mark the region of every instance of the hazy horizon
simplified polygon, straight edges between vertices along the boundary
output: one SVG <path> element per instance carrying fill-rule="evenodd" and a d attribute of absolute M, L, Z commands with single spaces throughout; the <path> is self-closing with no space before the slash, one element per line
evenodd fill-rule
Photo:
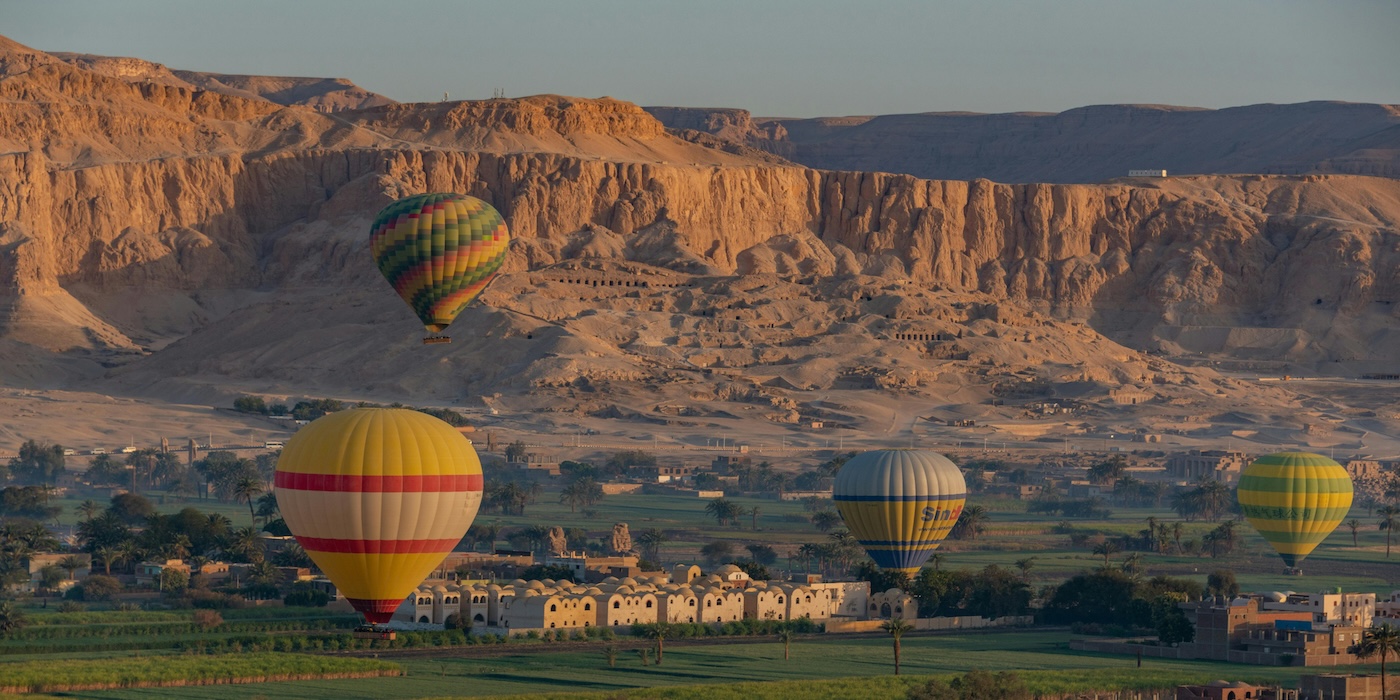
<path fill-rule="evenodd" d="M 1055 112 L 1096 104 L 1154 104 L 1209 108 L 1318 101 L 1400 104 L 1400 42 L 1393 41 L 1400 4 L 1356 0 L 1325 5 L 1257 0 L 1160 3 L 1081 0 L 976 4 L 900 1 L 857 7 L 835 2 L 710 3 L 703 6 L 655 6 L 630 0 L 602 0 L 588 5 L 535 0 L 506 6 L 429 0 L 391 7 L 368 2 L 193 4 L 159 0 L 105 3 L 86 0 L 8 4 L 4 35 L 37 49 L 142 58 L 180 69 L 226 73 L 343 78 L 402 102 L 489 98 L 497 87 L 510 96 L 551 93 L 587 97 L 610 96 L 644 105 L 747 108 L 757 115 L 795 117 L 934 112 Z"/>

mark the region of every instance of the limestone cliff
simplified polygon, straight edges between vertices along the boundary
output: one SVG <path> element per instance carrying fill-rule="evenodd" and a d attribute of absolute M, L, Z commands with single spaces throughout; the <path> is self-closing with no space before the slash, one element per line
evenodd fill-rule
<path fill-rule="evenodd" d="M 941 181 L 887 173 L 827 171 L 777 164 L 677 139 L 643 109 L 622 101 L 541 96 L 514 100 L 381 106 L 328 114 L 160 83 L 133 83 L 16 50 L 6 54 L 0 94 L 14 105 L 0 119 L 0 267 L 0 341 L 44 350 L 155 354 L 139 362 L 155 367 L 196 333 L 209 353 L 229 347 L 217 338 L 255 320 L 240 309 L 290 308 L 299 333 L 323 326 L 327 335 L 356 312 L 345 304 L 373 303 L 381 316 L 394 308 L 363 251 L 366 220 L 393 198 L 420 191 L 458 191 L 484 198 L 500 208 L 519 242 L 510 270 L 543 269 L 576 257 L 621 259 L 693 275 L 865 276 L 919 289 L 1018 305 L 1054 319 L 1081 319 L 1131 345 L 1160 352 L 1374 366 L 1400 361 L 1396 335 L 1400 310 L 1400 181 L 1354 176 L 1193 177 L 1103 185 L 1000 184 L 985 180 Z M 201 354 L 184 370 L 236 374 L 235 362 Z M 578 347 L 588 357 L 608 357 L 594 339 Z M 898 292 L 878 312 L 898 314 Z M 1247 329 L 1222 336 L 1221 326 Z M 360 286 L 377 294 L 344 293 Z"/>

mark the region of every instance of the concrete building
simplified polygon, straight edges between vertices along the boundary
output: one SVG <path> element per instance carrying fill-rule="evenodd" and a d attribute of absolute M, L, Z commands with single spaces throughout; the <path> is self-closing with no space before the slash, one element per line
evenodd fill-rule
<path fill-rule="evenodd" d="M 1312 622 L 1363 627 L 1369 627 L 1376 613 L 1376 595 L 1372 593 L 1297 593 L 1285 594 L 1275 593 L 1265 594 L 1261 608 L 1267 611 L 1297 611 L 1310 613 Z"/>
<path fill-rule="evenodd" d="M 1392 591 L 1388 599 L 1377 601 L 1375 608 L 1375 616 L 1379 618 L 1385 618 L 1388 620 L 1400 620 L 1400 590 Z"/>
<path fill-rule="evenodd" d="M 507 584 L 428 582 L 408 597 L 399 618 L 438 624 L 455 611 L 481 631 L 517 632 L 597 626 L 623 631 L 636 623 L 672 622 L 717 624 L 745 619 L 791 620 L 805 617 L 821 622 L 839 614 L 855 620 L 863 616 L 870 597 L 867 582 L 811 583 L 753 581 L 740 568 L 730 565 L 705 575 L 695 566 L 676 566 L 671 573 L 647 572 L 634 577 L 609 577 L 592 584 L 548 580 L 536 581 L 515 580 Z M 896 602 L 902 614 L 912 596 Z"/>
<path fill-rule="evenodd" d="M 918 600 L 911 594 L 897 588 L 893 588 L 884 592 L 870 594 L 867 609 L 867 617 L 873 619 L 892 619 L 913 620 L 918 617 Z"/>
<path fill-rule="evenodd" d="M 1383 700 L 1381 692 L 1382 686 L 1380 675 L 1360 675 L 1320 674 L 1318 675 L 1305 675 L 1300 678 L 1298 700 Z"/>
<path fill-rule="evenodd" d="M 1265 689 L 1260 687 L 1237 681 L 1218 680 L 1205 685 L 1189 685 L 1177 686 L 1175 693 L 1176 700 L 1255 700 L 1261 697 Z"/>

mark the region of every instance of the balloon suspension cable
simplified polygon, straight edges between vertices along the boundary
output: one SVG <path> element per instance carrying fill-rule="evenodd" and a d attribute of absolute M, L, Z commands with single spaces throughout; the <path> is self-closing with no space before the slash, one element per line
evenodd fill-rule
<path fill-rule="evenodd" d="M 451 338 L 445 335 L 433 333 L 425 337 L 422 342 L 425 345 L 451 343 Z"/>

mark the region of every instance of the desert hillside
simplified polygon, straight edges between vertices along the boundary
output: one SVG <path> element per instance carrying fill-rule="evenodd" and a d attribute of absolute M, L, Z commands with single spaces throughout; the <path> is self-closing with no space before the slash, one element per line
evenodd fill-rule
<path fill-rule="evenodd" d="M 730 120 L 689 122 L 685 138 L 631 102 L 553 96 L 423 104 L 384 104 L 337 111 L 198 87 L 185 78 L 134 80 L 99 59 L 60 59 L 10 42 L 0 50 L 0 219 L 0 357 L 9 387 L 73 387 L 205 402 L 243 391 L 378 396 L 455 403 L 515 395 L 551 411 L 549 397 L 572 396 L 569 410 L 589 415 L 631 415 L 646 401 L 707 407 L 738 399 L 781 423 L 816 414 L 852 423 L 863 413 L 816 404 L 810 393 L 864 388 L 977 402 L 997 391 L 1034 395 L 1053 384 L 1059 393 L 1106 399 L 1111 392 L 1145 392 L 1189 411 L 1203 401 L 1275 394 L 1221 376 L 1211 367 L 1346 374 L 1389 369 L 1400 363 L 1400 180 L 1348 175 L 1248 175 L 1129 180 L 1097 185 L 1013 184 L 807 168 L 733 144 L 733 138 L 783 135 Z M 453 327 L 453 345 L 422 348 L 416 323 L 378 276 L 365 249 L 367 224 L 380 207 L 405 194 L 439 190 L 470 193 L 498 206 L 517 240 L 507 274 Z"/>
<path fill-rule="evenodd" d="M 1400 106 L 1328 102 L 1265 104 L 1214 110 L 1156 105 L 1106 105 L 1085 107 L 1054 114 L 1032 113 L 989 114 L 940 113 L 795 119 L 777 118 L 754 119 L 744 110 L 646 107 L 671 129 L 696 131 L 774 153 L 812 168 L 903 173 L 923 178 L 958 180 L 985 178 L 1003 182 L 1093 183 L 1123 177 L 1132 169 L 1164 169 L 1173 174 L 1300 174 L 1329 173 L 1400 177 Z"/>

